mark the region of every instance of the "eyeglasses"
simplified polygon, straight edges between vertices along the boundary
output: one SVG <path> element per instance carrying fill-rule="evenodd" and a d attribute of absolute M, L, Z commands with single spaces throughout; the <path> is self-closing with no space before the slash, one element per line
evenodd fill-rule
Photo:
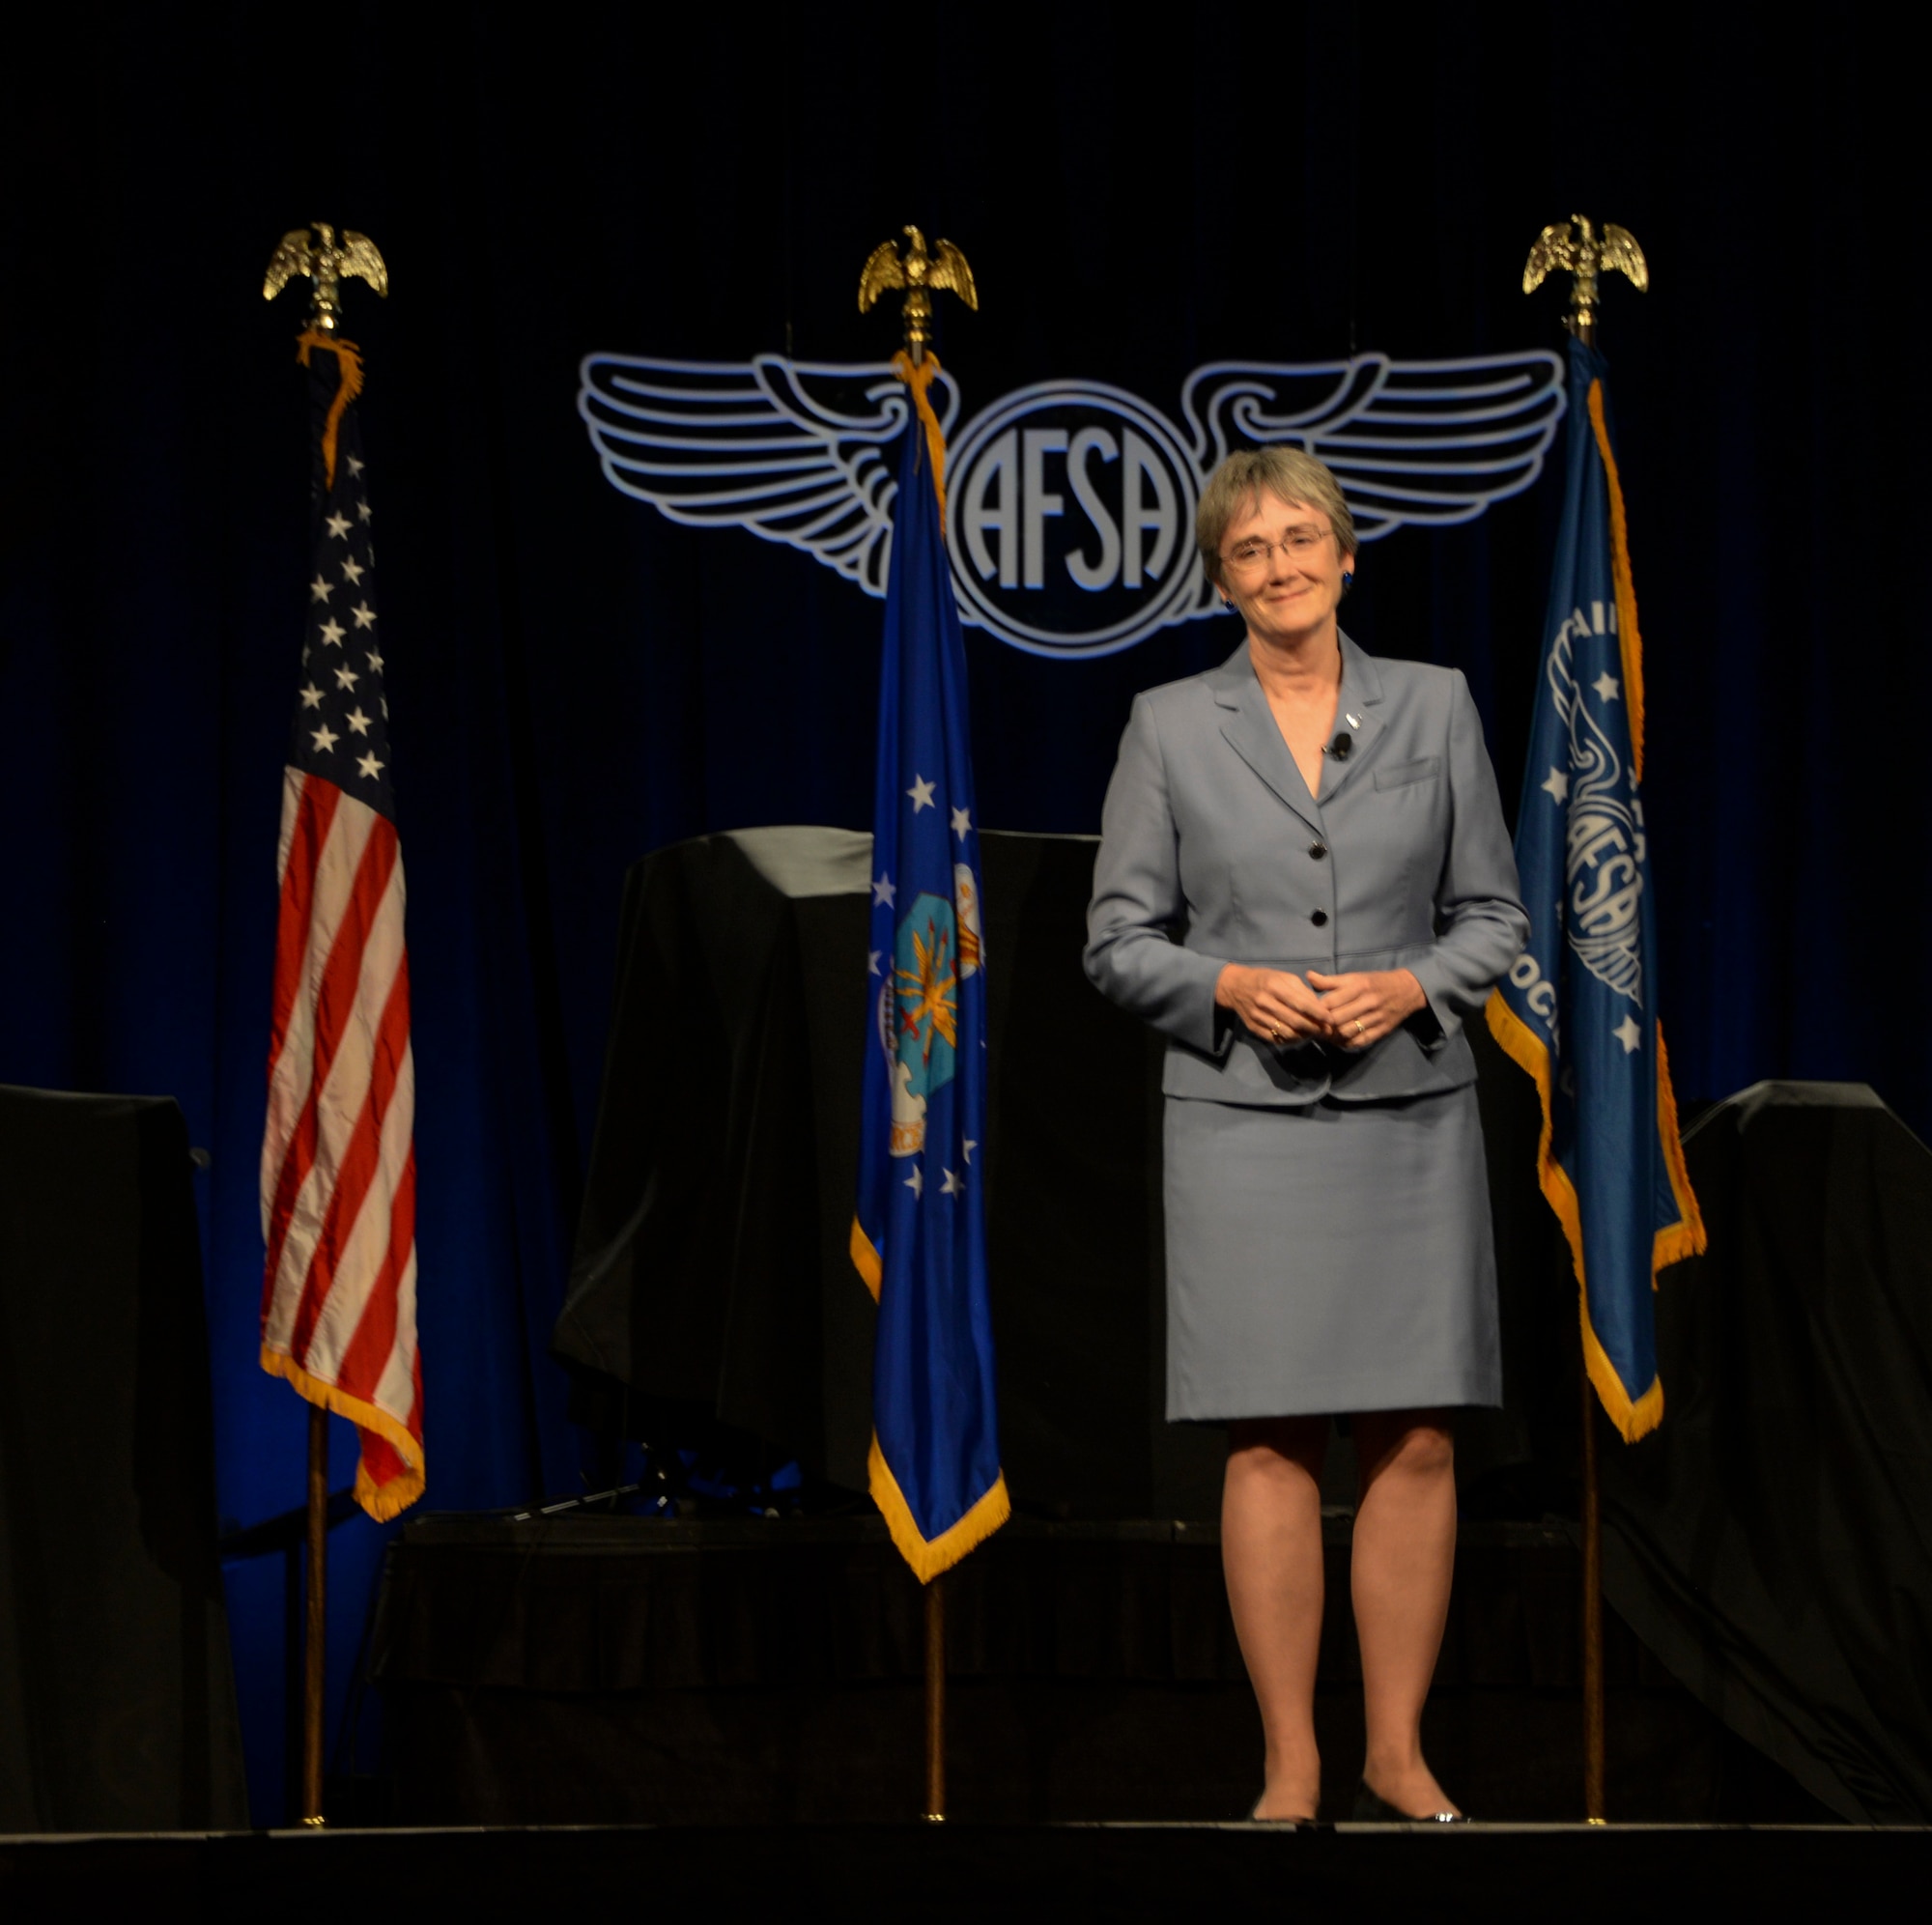
<path fill-rule="evenodd" d="M 1251 574 L 1265 568 L 1271 561 L 1276 549 L 1280 548 L 1288 558 L 1298 559 L 1308 555 L 1328 537 L 1326 532 L 1303 527 L 1290 530 L 1278 544 L 1255 538 L 1244 541 L 1223 559 L 1227 566 L 1244 574 Z"/>

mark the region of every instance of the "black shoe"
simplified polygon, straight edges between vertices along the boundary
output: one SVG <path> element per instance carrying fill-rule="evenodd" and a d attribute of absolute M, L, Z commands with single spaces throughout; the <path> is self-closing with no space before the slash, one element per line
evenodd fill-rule
<path fill-rule="evenodd" d="M 1405 1812 L 1385 1800 L 1363 1780 L 1358 1786 L 1352 1809 L 1352 1822 L 1366 1823 L 1463 1825 L 1471 1822 L 1466 1815 L 1449 1811 L 1419 1815 Z"/>

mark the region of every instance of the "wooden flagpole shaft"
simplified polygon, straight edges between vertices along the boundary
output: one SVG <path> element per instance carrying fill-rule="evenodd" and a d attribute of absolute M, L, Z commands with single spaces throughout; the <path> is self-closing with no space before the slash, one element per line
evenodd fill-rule
<path fill-rule="evenodd" d="M 1603 1654 L 1602 1546 L 1596 1442 L 1596 1402 L 1594 1390 L 1586 1371 L 1581 1373 L 1582 1683 L 1584 1755 L 1584 1815 L 1589 1824 L 1605 1824 L 1605 1709 Z"/>
<path fill-rule="evenodd" d="M 1605 1805 L 1605 1719 L 1601 1561 L 1602 1546 L 1596 1444 L 1596 1398 L 1587 1368 L 1579 1368 L 1581 1428 L 1582 1636 L 1585 1819 L 1590 1824 L 1606 1824 Z M 1572 318 L 1572 328 L 1586 347 L 1595 347 L 1595 314 L 1587 312 Z"/>
<path fill-rule="evenodd" d="M 924 1688 L 925 1822 L 943 1824 L 946 1816 L 945 1741 L 947 1673 L 945 1613 L 945 1575 L 933 1577 L 924 1587 Z"/>
<path fill-rule="evenodd" d="M 309 1405 L 306 1518 L 306 1584 L 303 1662 L 300 1823 L 318 1827 L 325 1823 L 323 1806 L 326 1636 L 326 1575 L 327 1526 L 327 1415 L 323 1405 Z"/>

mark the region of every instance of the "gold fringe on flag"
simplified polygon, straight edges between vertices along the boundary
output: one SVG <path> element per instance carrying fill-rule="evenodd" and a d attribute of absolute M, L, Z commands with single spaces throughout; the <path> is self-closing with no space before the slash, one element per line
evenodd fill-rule
<path fill-rule="evenodd" d="M 885 1520 L 895 1545 L 923 1585 L 941 1575 L 1009 1520 L 1011 1506 L 1003 1472 L 969 1511 L 946 1531 L 930 1541 L 923 1538 L 874 1434 L 868 1456 L 868 1490 Z"/>
<path fill-rule="evenodd" d="M 391 1447 L 405 1465 L 403 1474 L 380 1486 L 371 1478 L 364 1462 L 358 1460 L 355 1499 L 373 1520 L 384 1523 L 420 1498 L 426 1486 L 423 1445 L 403 1423 L 384 1410 L 304 1371 L 290 1354 L 263 1345 L 259 1357 L 265 1372 L 284 1378 L 308 1401 L 350 1421 L 360 1430 L 375 1433 Z"/>
<path fill-rule="evenodd" d="M 942 428 L 929 398 L 928 390 L 933 380 L 942 370 L 937 356 L 929 353 L 917 364 L 901 350 L 895 354 L 892 365 L 900 378 L 911 387 L 917 411 L 924 430 L 926 447 L 931 460 L 936 499 L 943 532 L 946 511 L 945 471 L 947 450 Z"/>
<path fill-rule="evenodd" d="M 311 349 L 320 348 L 335 352 L 340 377 L 338 388 L 326 419 L 322 442 L 327 490 L 332 491 L 335 475 L 339 424 L 349 405 L 359 395 L 363 386 L 363 370 L 358 347 L 341 336 L 310 329 L 298 337 L 298 364 L 309 367 Z"/>

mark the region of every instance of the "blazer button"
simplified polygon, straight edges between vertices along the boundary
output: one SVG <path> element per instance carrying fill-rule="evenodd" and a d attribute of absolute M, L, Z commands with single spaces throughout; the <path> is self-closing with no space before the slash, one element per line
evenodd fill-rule
<path fill-rule="evenodd" d="M 1329 920 L 1327 913 L 1320 908 L 1312 913 L 1311 920 L 1314 925 L 1318 927 L 1325 925 Z"/>
<path fill-rule="evenodd" d="M 1318 861 L 1325 858 L 1328 852 L 1325 844 L 1319 840 L 1310 845 L 1308 851 L 1309 856 Z"/>

